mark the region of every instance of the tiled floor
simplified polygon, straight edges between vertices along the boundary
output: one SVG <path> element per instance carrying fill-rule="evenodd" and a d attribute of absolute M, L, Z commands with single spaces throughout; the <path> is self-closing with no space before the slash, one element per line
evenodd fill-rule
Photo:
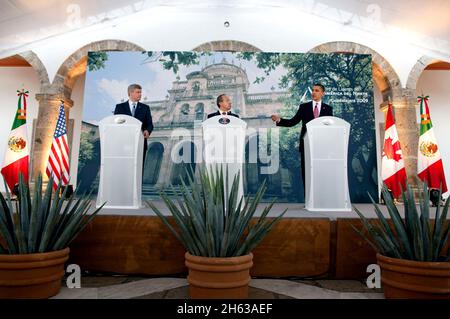
<path fill-rule="evenodd" d="M 90 299 L 189 299 L 188 284 L 185 278 L 154 278 L 123 276 L 95 275 L 83 275 L 81 281 L 81 288 L 68 289 L 64 280 L 63 287 L 58 295 L 52 298 L 63 299 L 74 299 L 79 298 Z M 254 279 L 250 282 L 249 299 L 284 299 L 288 298 L 303 299 L 378 299 L 383 298 L 382 290 L 378 289 L 373 290 L 366 287 L 365 283 L 354 280 L 294 280 L 272 279 Z"/>

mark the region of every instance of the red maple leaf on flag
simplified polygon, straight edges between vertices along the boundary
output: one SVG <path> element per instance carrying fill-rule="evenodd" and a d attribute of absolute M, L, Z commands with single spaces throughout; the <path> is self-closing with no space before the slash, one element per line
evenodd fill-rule
<path fill-rule="evenodd" d="M 388 159 L 393 159 L 398 162 L 398 161 L 402 159 L 402 157 L 399 153 L 398 155 L 397 152 L 398 151 L 402 148 L 400 148 L 400 143 L 401 142 L 397 141 L 393 144 L 392 143 L 393 140 L 389 137 L 390 138 L 385 139 L 384 146 L 384 153 Z"/>

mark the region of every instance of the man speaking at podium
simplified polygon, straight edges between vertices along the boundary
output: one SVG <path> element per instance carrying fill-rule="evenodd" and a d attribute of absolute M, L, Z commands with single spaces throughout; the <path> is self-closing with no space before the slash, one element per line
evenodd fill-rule
<path fill-rule="evenodd" d="M 129 100 L 123 103 L 117 104 L 114 113 L 114 115 L 122 114 L 132 116 L 141 121 L 142 125 L 141 129 L 143 133 L 144 137 L 143 164 L 144 166 L 147 147 L 147 139 L 150 135 L 153 129 L 152 117 L 151 114 L 150 107 L 147 105 L 139 102 L 141 98 L 142 94 L 142 87 L 138 84 L 132 84 L 128 86 L 128 92 Z"/>
<path fill-rule="evenodd" d="M 218 115 L 227 116 L 234 116 L 238 118 L 240 117 L 236 114 L 231 112 L 231 100 L 226 94 L 222 94 L 217 97 L 216 103 L 219 109 L 218 111 L 211 113 L 207 115 L 207 118 L 210 118 L 214 116 L 220 116 Z"/>
<path fill-rule="evenodd" d="M 318 117 L 323 116 L 333 116 L 332 108 L 328 105 L 322 102 L 322 99 L 325 94 L 325 88 L 321 83 L 317 83 L 313 85 L 312 92 L 312 101 L 305 103 L 300 105 L 298 110 L 294 117 L 290 119 L 286 119 L 282 118 L 278 115 L 272 115 L 271 118 L 275 122 L 277 126 L 286 127 L 291 127 L 298 124 L 301 120 L 302 124 L 300 138 L 299 149 L 301 157 L 301 161 L 302 179 L 304 188 L 305 190 L 305 167 L 304 144 L 303 138 L 306 133 L 306 124 L 310 121 Z"/>

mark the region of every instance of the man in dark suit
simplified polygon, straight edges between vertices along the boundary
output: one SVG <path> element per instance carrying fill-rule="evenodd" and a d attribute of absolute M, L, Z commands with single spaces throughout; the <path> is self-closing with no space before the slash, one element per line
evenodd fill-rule
<path fill-rule="evenodd" d="M 217 105 L 219 109 L 218 111 L 211 113 L 207 115 L 207 118 L 211 118 L 211 117 L 220 115 L 227 116 L 234 116 L 238 118 L 240 116 L 236 114 L 231 112 L 231 100 L 226 94 L 222 94 L 217 97 L 216 102 Z"/>
<path fill-rule="evenodd" d="M 142 123 L 141 129 L 143 133 L 144 137 L 143 163 L 145 163 L 145 159 L 147 148 L 147 141 L 153 129 L 152 117 L 151 114 L 150 107 L 147 105 L 139 102 L 141 98 L 142 94 L 142 87 L 138 84 L 131 84 L 128 88 L 128 92 L 129 100 L 123 103 L 117 104 L 114 113 L 114 115 L 121 114 L 132 116 L 141 121 Z"/>
<path fill-rule="evenodd" d="M 312 101 L 305 103 L 300 105 L 298 110 L 294 117 L 290 119 L 284 119 L 277 115 L 272 115 L 271 118 L 275 122 L 277 126 L 286 127 L 291 127 L 298 124 L 301 120 L 302 124 L 300 137 L 299 150 L 301 157 L 301 165 L 303 184 L 305 189 L 305 165 L 304 146 L 304 142 L 303 138 L 306 133 L 306 124 L 317 117 L 322 116 L 333 116 L 332 108 L 328 105 L 322 102 L 322 99 L 325 94 L 325 88 L 321 83 L 317 83 L 313 85 L 312 92 Z"/>

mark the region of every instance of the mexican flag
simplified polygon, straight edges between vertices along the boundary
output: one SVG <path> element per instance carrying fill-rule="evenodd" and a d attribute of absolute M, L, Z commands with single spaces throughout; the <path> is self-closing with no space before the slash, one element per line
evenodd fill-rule
<path fill-rule="evenodd" d="M 418 101 L 420 104 L 421 121 L 420 126 L 420 134 L 418 146 L 418 177 L 427 184 L 429 188 L 439 189 L 442 185 L 442 193 L 447 192 L 447 188 L 441 155 L 438 146 L 434 133 L 431 119 L 428 104 L 428 96 L 419 96 Z"/>
<path fill-rule="evenodd" d="M 386 118 L 384 144 L 382 155 L 382 180 L 391 191 L 394 197 L 397 198 L 401 195 L 402 189 L 405 190 L 407 177 L 400 144 L 392 110 L 392 106 L 389 102 Z"/>
<path fill-rule="evenodd" d="M 19 183 L 19 172 L 22 172 L 25 182 L 28 182 L 28 174 L 29 150 L 27 140 L 26 113 L 26 99 L 28 96 L 28 91 L 22 90 L 18 92 L 18 105 L 11 131 L 9 137 L 8 136 L 7 148 L 1 173 L 9 188 L 12 192 L 15 184 Z"/>

